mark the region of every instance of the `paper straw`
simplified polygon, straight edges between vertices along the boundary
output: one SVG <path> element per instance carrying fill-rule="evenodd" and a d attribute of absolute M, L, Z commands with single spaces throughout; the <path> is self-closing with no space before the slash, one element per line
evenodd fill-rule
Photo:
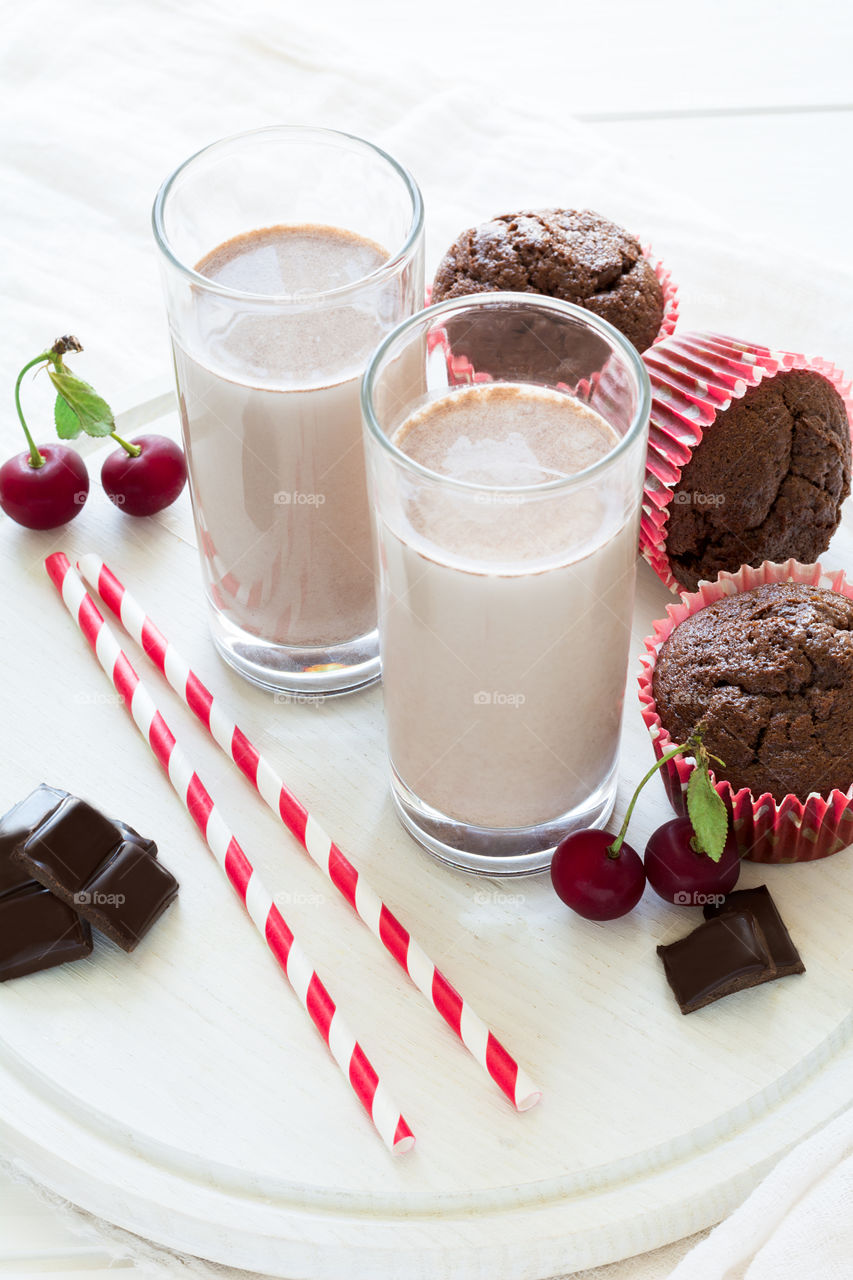
<path fill-rule="evenodd" d="M 410 1151 L 415 1141 L 410 1128 L 385 1090 L 368 1058 L 344 1022 L 326 988 L 279 911 L 263 883 L 182 750 L 120 645 L 63 553 L 53 553 L 45 561 L 48 574 L 109 679 L 126 704 L 139 731 L 151 749 L 288 980 L 299 1001 L 316 1027 L 386 1145 L 395 1152 Z"/>
<path fill-rule="evenodd" d="M 78 560 L 78 567 L 134 640 L 138 642 L 188 708 L 192 710 L 227 756 L 234 762 L 368 928 L 381 943 L 518 1110 L 527 1110 L 539 1101 L 542 1093 L 373 889 L 311 813 L 307 811 L 249 739 L 100 557 L 88 553 Z"/>

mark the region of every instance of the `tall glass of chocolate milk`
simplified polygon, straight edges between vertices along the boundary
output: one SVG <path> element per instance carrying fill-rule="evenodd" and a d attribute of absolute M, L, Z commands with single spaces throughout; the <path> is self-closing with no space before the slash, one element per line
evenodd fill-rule
<path fill-rule="evenodd" d="M 419 189 L 406 169 L 371 143 L 336 131 L 302 127 L 271 127 L 217 141 L 186 161 L 162 186 L 154 203 L 153 224 L 160 255 L 199 553 L 214 643 L 226 662 L 258 685 L 295 695 L 343 693 L 371 683 L 380 676 L 374 574 L 359 400 L 360 381 L 369 356 L 383 335 L 420 307 L 423 296 L 423 210 Z"/>
<path fill-rule="evenodd" d="M 403 322 L 378 348 L 366 370 L 362 391 L 369 482 L 378 548 L 380 637 L 393 802 L 404 825 L 433 855 L 469 871 L 507 876 L 546 868 L 557 842 L 574 828 L 605 824 L 614 803 L 630 636 L 650 399 L 649 379 L 636 349 L 609 324 L 570 304 L 529 294 L 491 293 L 444 302 Z"/>

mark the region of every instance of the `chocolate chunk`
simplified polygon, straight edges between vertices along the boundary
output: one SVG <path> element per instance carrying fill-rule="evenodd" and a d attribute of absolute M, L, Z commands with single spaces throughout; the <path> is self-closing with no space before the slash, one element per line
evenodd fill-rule
<path fill-rule="evenodd" d="M 786 976 L 805 972 L 805 966 L 795 946 L 767 887 L 763 885 L 754 888 L 735 891 L 729 894 L 720 905 L 708 904 L 703 909 L 705 918 L 709 919 L 739 911 L 750 911 L 757 921 L 764 936 L 777 977 Z"/>
<path fill-rule="evenodd" d="M 12 861 L 10 856 L 13 849 L 27 838 L 29 834 L 53 813 L 68 793 L 42 784 L 28 796 L 10 809 L 0 820 L 0 896 L 32 883 L 32 878 L 25 873 L 20 866 Z"/>
<path fill-rule="evenodd" d="M 73 894 L 73 903 L 79 913 L 126 951 L 132 951 L 178 894 L 178 884 L 170 872 L 142 849 L 135 840 L 121 842 L 82 889 Z"/>
<path fill-rule="evenodd" d="M 112 822 L 92 806 L 72 796 L 66 796 L 9 854 L 14 863 L 87 921 L 130 953 L 178 894 L 178 882 L 156 858 L 156 846 L 123 823 Z"/>
<path fill-rule="evenodd" d="M 82 890 L 123 838 L 122 832 L 108 818 L 86 802 L 69 795 L 61 803 L 54 812 L 35 828 L 24 842 L 17 846 L 13 856 L 25 865 L 35 879 L 55 891 L 54 880 L 70 895 Z"/>
<path fill-rule="evenodd" d="M 74 910 L 45 889 L 30 881 L 27 886 L 0 899 L 0 982 L 44 970 L 91 955 L 93 947 L 91 928 Z"/>
<path fill-rule="evenodd" d="M 12 859 L 11 852 L 36 826 L 53 812 L 66 796 L 64 792 L 42 785 L 0 819 L 0 982 L 54 967 L 63 963 L 88 956 L 93 948 L 91 928 L 75 911 L 38 884 Z"/>
<path fill-rule="evenodd" d="M 735 910 L 703 923 L 683 939 L 657 949 L 663 963 L 667 979 L 683 1014 L 695 1011 L 727 995 L 767 982 L 777 976 L 761 927 L 751 912 Z"/>

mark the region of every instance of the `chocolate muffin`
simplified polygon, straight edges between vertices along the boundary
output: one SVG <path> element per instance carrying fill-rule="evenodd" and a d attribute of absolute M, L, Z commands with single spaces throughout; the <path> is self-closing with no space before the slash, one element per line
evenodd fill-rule
<path fill-rule="evenodd" d="M 694 591 L 700 579 L 714 580 L 721 570 L 735 571 L 743 565 L 759 566 L 764 560 L 783 561 L 792 557 L 809 564 L 825 551 L 840 519 L 840 506 L 850 492 L 851 466 L 850 428 L 844 402 L 832 383 L 818 372 L 783 371 L 751 388 L 717 416 L 684 468 L 669 507 L 666 548 L 673 574 L 683 588 Z"/>
<path fill-rule="evenodd" d="M 488 291 L 528 292 L 558 298 L 581 306 L 613 324 L 642 352 L 651 345 L 659 332 L 664 313 L 663 290 L 636 237 L 600 215 L 588 210 L 547 209 L 502 215 L 462 233 L 446 253 L 439 266 L 433 284 L 432 302 Z"/>
<path fill-rule="evenodd" d="M 777 802 L 791 792 L 803 802 L 812 791 L 826 795 L 834 788 L 844 791 L 853 784 L 853 602 L 842 595 L 810 584 L 766 584 L 750 591 L 724 597 L 680 622 L 660 650 L 653 675 L 653 690 L 658 716 L 675 743 L 684 741 L 693 727 L 704 721 L 706 747 L 725 761 L 725 767 L 714 765 L 716 778 L 728 780 L 735 791 L 747 786 L 755 798 L 769 791 Z"/>

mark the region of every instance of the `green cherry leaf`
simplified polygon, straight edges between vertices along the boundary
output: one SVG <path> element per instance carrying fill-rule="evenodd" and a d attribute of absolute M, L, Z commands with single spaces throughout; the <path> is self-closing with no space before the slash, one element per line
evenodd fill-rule
<path fill-rule="evenodd" d="M 91 386 L 66 369 L 48 368 L 48 374 L 58 394 L 66 403 L 79 420 L 80 427 L 90 436 L 99 437 L 109 436 L 115 427 L 112 411 L 107 403 L 94 390 Z"/>
<path fill-rule="evenodd" d="M 57 395 L 54 411 L 55 424 L 58 437 L 63 440 L 71 440 L 78 437 L 82 429 L 82 425 L 75 411 L 61 395 Z"/>
<path fill-rule="evenodd" d="M 688 813 L 698 845 L 715 862 L 720 861 L 728 830 L 728 815 L 725 804 L 714 788 L 706 768 L 698 761 L 688 780 L 687 793 L 687 803 Z"/>

